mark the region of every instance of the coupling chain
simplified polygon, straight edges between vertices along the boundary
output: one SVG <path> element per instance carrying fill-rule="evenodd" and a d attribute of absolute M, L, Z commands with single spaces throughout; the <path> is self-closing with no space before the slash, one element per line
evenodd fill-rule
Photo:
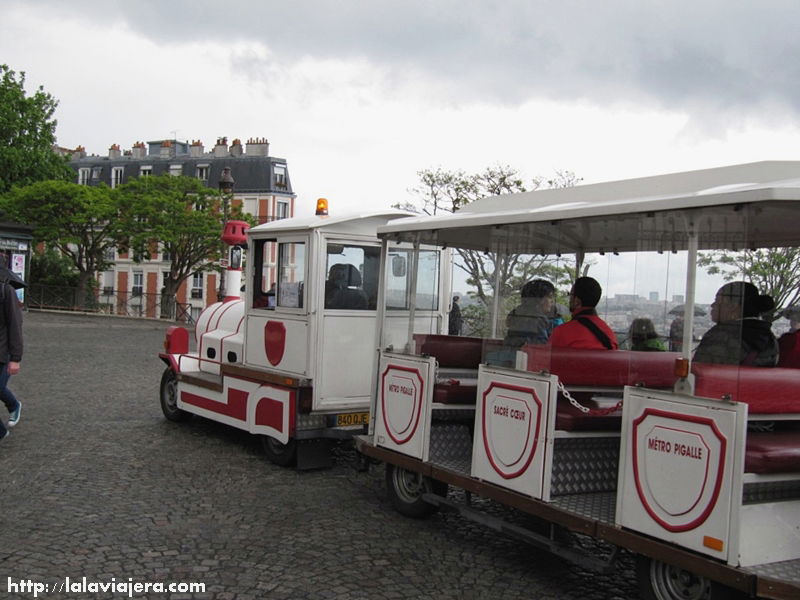
<path fill-rule="evenodd" d="M 613 407 L 591 409 L 581 404 L 575 399 L 571 395 L 563 384 L 559 379 L 558 384 L 558 390 L 570 403 L 573 406 L 585 414 L 596 416 L 606 416 L 619 410 L 623 406 L 623 401 L 621 398 Z"/>

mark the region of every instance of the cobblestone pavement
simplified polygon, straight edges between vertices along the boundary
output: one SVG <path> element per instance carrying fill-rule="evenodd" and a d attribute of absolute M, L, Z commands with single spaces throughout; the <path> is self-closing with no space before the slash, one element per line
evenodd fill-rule
<path fill-rule="evenodd" d="M 121 594 L 86 593 L 62 594 L 51 590 L 64 579 L 106 582 L 203 582 L 205 594 L 145 594 L 137 597 L 241 599 L 564 599 L 618 599 L 636 597 L 630 562 L 625 560 L 613 576 L 596 576 L 453 515 L 439 514 L 423 521 L 404 518 L 391 509 L 385 494 L 382 467 L 363 474 L 353 468 L 355 453 L 340 446 L 332 469 L 300 473 L 274 466 L 263 457 L 255 437 L 202 419 L 174 425 L 163 418 L 156 398 L 163 366 L 157 357 L 167 324 L 149 321 L 32 312 L 25 315 L 26 352 L 21 373 L 10 384 L 24 404 L 20 423 L 0 445 L 0 491 L 4 505 L 0 533 L 0 598 L 33 598 L 33 592 L 8 587 L 8 578 L 50 584 L 50 593 L 39 593 L 40 598 L 121 598 Z"/>

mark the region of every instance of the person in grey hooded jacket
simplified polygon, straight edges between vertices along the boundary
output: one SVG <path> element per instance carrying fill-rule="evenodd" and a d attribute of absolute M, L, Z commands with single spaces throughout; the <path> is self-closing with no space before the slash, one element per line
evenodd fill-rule
<path fill-rule="evenodd" d="M 768 295 L 761 295 L 756 287 L 749 282 L 737 281 L 723 285 L 718 291 L 711 307 L 711 318 L 716 323 L 703 337 L 694 354 L 694 361 L 700 363 L 728 364 L 767 367 L 774 367 L 778 360 L 778 343 L 771 329 L 771 324 L 760 318 L 762 314 L 775 308 L 774 300 Z"/>

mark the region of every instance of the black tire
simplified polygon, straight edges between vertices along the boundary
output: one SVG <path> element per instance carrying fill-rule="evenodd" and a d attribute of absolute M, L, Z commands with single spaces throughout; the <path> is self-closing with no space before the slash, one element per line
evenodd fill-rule
<path fill-rule="evenodd" d="M 737 597 L 734 590 L 704 577 L 698 576 L 688 571 L 642 555 L 636 555 L 636 571 L 639 590 L 642 599 L 647 600 L 729 600 Z"/>
<path fill-rule="evenodd" d="M 297 458 L 297 441 L 291 438 L 288 443 L 284 444 L 271 437 L 266 435 L 260 436 L 263 450 L 266 455 L 271 462 L 279 466 L 286 467 L 294 466 Z"/>
<path fill-rule="evenodd" d="M 191 418 L 192 414 L 178 408 L 177 403 L 177 378 L 175 372 L 170 368 L 166 368 L 162 376 L 160 387 L 160 404 L 164 415 L 167 420 L 174 422 L 184 422 Z"/>
<path fill-rule="evenodd" d="M 424 501 L 421 496 L 425 493 L 433 493 L 443 497 L 447 495 L 448 487 L 446 483 L 433 480 L 418 473 L 387 463 L 386 468 L 386 481 L 389 498 L 394 509 L 404 516 L 415 518 L 424 518 L 437 511 L 438 507 Z"/>

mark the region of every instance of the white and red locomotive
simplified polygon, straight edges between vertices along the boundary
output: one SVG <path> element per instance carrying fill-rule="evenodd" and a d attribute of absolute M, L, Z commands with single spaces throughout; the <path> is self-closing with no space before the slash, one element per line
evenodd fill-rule
<path fill-rule="evenodd" d="M 376 235 L 377 226 L 408 214 L 392 210 L 339 217 L 327 215 L 327 202 L 314 216 L 279 220 L 248 229 L 243 221 L 228 221 L 222 239 L 230 247 L 224 300 L 208 306 L 199 316 L 194 333 L 195 351 L 190 351 L 189 333 L 181 327 L 169 328 L 161 358 L 168 365 L 162 377 L 160 397 L 165 417 L 178 422 L 196 414 L 262 436 L 264 450 L 275 463 L 309 469 L 329 464 L 328 441 L 362 431 L 367 421 L 375 343 L 380 247 Z M 243 248 L 247 248 L 246 284 L 241 297 Z"/>

